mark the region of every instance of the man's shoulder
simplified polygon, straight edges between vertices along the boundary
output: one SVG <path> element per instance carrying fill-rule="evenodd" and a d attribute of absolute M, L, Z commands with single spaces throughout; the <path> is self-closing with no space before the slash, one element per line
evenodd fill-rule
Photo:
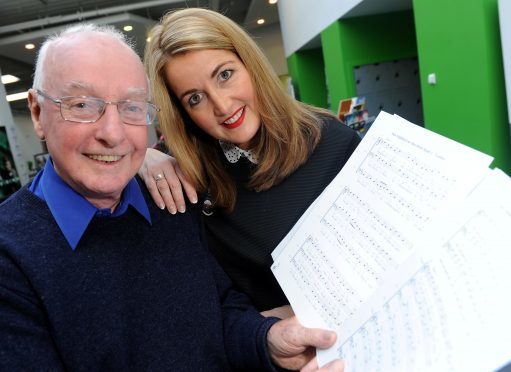
<path fill-rule="evenodd" d="M 47 222 L 51 220 L 51 215 L 44 201 L 28 190 L 27 186 L 24 186 L 0 204 L 0 226 L 2 226 L 0 230 L 0 235 L 12 234 L 16 232 L 22 232 L 27 236 L 32 236 L 38 232 L 34 231 L 34 227 L 39 227 L 35 230 L 43 229 Z"/>
<path fill-rule="evenodd" d="M 30 204 L 31 193 L 26 186 L 24 186 L 6 199 L 0 204 L 0 219 L 5 220 L 10 220 L 16 217 L 19 213 L 11 214 L 9 213 L 20 211 L 24 205 Z"/>
<path fill-rule="evenodd" d="M 186 200 L 186 213 L 177 213 L 174 215 L 169 214 L 168 209 L 160 210 L 152 198 L 143 180 L 137 175 L 135 178 L 140 187 L 141 191 L 150 213 L 153 224 L 163 223 L 170 224 L 178 223 L 179 224 L 186 223 L 186 221 L 192 222 L 195 225 L 199 223 L 200 216 L 199 203 L 193 204 Z"/>

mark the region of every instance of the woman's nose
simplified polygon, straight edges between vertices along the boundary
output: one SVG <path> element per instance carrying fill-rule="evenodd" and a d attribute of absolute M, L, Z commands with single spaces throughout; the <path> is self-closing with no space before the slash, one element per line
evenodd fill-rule
<path fill-rule="evenodd" d="M 229 98 L 227 94 L 223 94 L 220 92 L 216 92 L 215 91 L 213 95 L 210 94 L 210 101 L 211 99 L 214 107 L 214 112 L 216 116 L 223 116 L 228 114 L 229 112 L 230 106 L 230 102 Z"/>

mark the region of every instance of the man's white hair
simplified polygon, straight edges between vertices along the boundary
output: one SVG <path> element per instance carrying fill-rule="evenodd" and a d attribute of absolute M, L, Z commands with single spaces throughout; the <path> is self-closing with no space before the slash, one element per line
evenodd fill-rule
<path fill-rule="evenodd" d="M 132 50 L 134 50 L 133 43 L 120 31 L 109 25 L 99 25 L 91 23 L 82 23 L 80 24 L 72 25 L 59 32 L 52 35 L 47 38 L 42 45 L 38 53 L 35 68 L 33 83 L 33 88 L 42 90 L 45 73 L 44 69 L 45 61 L 48 55 L 48 50 L 56 43 L 73 35 L 83 33 L 89 33 L 100 34 L 111 37 L 113 39 L 118 41 Z"/>

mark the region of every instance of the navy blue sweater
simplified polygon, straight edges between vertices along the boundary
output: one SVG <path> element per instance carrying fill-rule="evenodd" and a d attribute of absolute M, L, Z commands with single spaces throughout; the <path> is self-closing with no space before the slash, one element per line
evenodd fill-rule
<path fill-rule="evenodd" d="M 75 251 L 71 249 L 58 227 L 45 203 L 24 187 L 0 206 L 0 371 L 24 370 L 53 371 L 128 370 L 223 371 L 232 369 L 263 370 L 272 368 L 266 347 L 266 333 L 276 319 L 265 319 L 254 310 L 245 296 L 232 290 L 228 279 L 208 253 L 202 240 L 199 218 L 194 207 L 188 206 L 187 213 L 173 216 L 156 208 L 142 186 L 151 214 L 152 226 L 130 207 L 124 215 L 114 218 L 94 217 Z"/>

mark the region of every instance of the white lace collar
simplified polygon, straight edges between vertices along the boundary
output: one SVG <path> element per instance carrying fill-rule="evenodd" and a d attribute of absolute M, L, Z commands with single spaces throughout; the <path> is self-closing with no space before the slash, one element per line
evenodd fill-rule
<path fill-rule="evenodd" d="M 230 163 L 237 163 L 241 157 L 241 156 L 245 156 L 251 163 L 255 164 L 259 163 L 256 154 L 251 150 L 244 150 L 231 143 L 219 140 L 219 143 L 222 149 L 225 156 Z"/>

